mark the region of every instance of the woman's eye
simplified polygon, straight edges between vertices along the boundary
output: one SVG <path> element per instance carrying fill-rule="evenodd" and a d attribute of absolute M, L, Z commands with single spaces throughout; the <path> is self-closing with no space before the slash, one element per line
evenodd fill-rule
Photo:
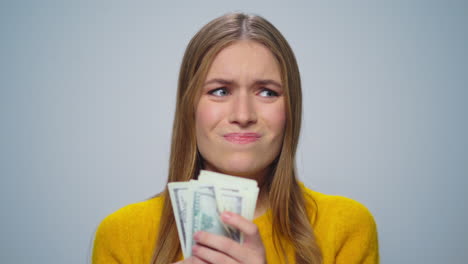
<path fill-rule="evenodd" d="M 266 88 L 262 90 L 259 94 L 260 96 L 267 97 L 271 97 L 278 96 L 278 92 L 277 94 L 276 92 L 269 89 L 266 89 Z"/>
<path fill-rule="evenodd" d="M 228 95 L 228 93 L 227 89 L 223 87 L 224 88 L 218 88 L 210 91 L 209 94 L 216 96 L 219 96 L 220 97 Z"/>

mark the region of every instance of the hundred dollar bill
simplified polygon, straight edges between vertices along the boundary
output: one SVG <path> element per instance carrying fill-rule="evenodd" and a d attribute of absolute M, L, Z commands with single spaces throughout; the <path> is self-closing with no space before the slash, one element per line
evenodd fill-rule
<path fill-rule="evenodd" d="M 195 184 L 192 186 L 193 190 L 193 202 L 192 227 L 189 231 L 190 236 L 187 236 L 187 252 L 188 256 L 191 256 L 191 247 L 196 244 L 192 235 L 199 231 L 204 231 L 215 234 L 228 237 L 235 239 L 235 237 L 231 237 L 228 230 L 224 226 L 220 218 L 220 213 L 217 207 L 215 186 L 210 184 L 203 184 L 197 185 Z M 240 242 L 239 238 L 237 241 Z"/>
<path fill-rule="evenodd" d="M 247 202 L 246 195 L 243 191 L 230 187 L 215 185 L 216 199 L 218 206 L 218 210 L 220 214 L 225 211 L 233 212 L 240 215 L 244 215 L 247 207 Z M 243 242 L 243 237 L 240 231 L 221 222 L 228 232 L 228 234 L 233 240 Z"/>
<path fill-rule="evenodd" d="M 225 189 L 236 190 L 243 194 L 242 195 L 244 200 L 244 207 L 241 214 L 244 217 L 250 220 L 253 220 L 259 189 L 255 180 L 232 176 L 214 172 L 203 170 L 201 170 L 198 179 L 199 182 L 208 183 L 212 183 L 218 186 L 223 186 Z M 219 205 L 218 206 L 221 212 L 225 211 L 225 207 L 222 207 L 226 204 L 222 201 L 218 200 Z M 238 212 L 232 211 L 236 213 Z"/>
<path fill-rule="evenodd" d="M 259 189 L 255 180 L 248 179 L 202 170 L 197 180 L 191 180 L 188 182 L 174 182 L 168 184 L 168 188 L 177 228 L 180 242 L 184 258 L 191 256 L 191 251 L 192 247 L 195 243 L 193 239 L 193 234 L 201 230 L 208 232 L 228 237 L 238 242 L 243 243 L 243 236 L 240 231 L 224 223 L 220 218 L 221 212 L 228 211 L 241 215 L 249 220 L 253 219 Z"/>
<path fill-rule="evenodd" d="M 202 170 L 197 180 L 201 183 L 210 183 L 215 184 L 216 196 L 219 211 L 221 213 L 225 211 L 230 211 L 240 215 L 250 220 L 253 220 L 259 188 L 255 180 L 238 177 Z M 225 225 L 231 237 L 234 237 L 243 242 L 243 236 L 240 231 L 227 225 Z"/>
<path fill-rule="evenodd" d="M 188 221 L 190 218 L 191 212 L 190 199 L 193 194 L 191 191 L 190 184 L 189 182 L 173 182 L 168 184 L 168 187 L 175 219 L 182 250 L 184 257 L 188 256 L 187 255 L 186 248 L 187 234 L 187 230 L 191 228 L 189 225 Z"/>

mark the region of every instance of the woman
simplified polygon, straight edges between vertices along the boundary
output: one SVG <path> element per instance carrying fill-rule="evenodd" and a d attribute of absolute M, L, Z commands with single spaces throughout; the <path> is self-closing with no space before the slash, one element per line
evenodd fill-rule
<path fill-rule="evenodd" d="M 179 78 L 176 109 L 173 132 L 168 182 L 185 181 L 196 178 L 200 170 L 204 169 L 257 180 L 260 188 L 260 193 L 253 222 L 233 213 L 223 213 L 222 220 L 244 233 L 244 243 L 240 244 L 227 238 L 204 232 L 193 234 L 197 244 L 193 248 L 193 257 L 183 260 L 178 236 L 167 188 L 164 192 L 146 201 L 125 207 L 105 218 L 97 230 L 92 260 L 96 263 L 210 263 L 378 263 L 378 247 L 376 227 L 372 216 L 364 206 L 347 198 L 325 195 L 308 189 L 296 179 L 295 156 L 301 124 L 301 88 L 299 72 L 293 52 L 281 33 L 262 17 L 237 13 L 231 13 L 215 19 L 202 28 L 189 43 L 182 62 Z"/>

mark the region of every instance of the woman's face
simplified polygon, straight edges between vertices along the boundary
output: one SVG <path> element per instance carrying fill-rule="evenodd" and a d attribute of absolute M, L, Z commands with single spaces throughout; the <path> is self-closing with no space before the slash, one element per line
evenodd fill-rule
<path fill-rule="evenodd" d="M 285 124 L 285 102 L 279 66 L 272 53 L 264 46 L 256 42 L 243 40 L 235 42 L 221 50 L 215 58 L 208 72 L 196 110 L 196 134 L 198 148 L 204 160 L 205 169 L 233 175 L 249 177 L 263 177 L 268 171 L 268 167 L 278 155 L 282 144 Z"/>

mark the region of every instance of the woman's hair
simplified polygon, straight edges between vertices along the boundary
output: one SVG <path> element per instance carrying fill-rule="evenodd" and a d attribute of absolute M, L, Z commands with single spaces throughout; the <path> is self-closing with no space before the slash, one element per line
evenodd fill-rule
<path fill-rule="evenodd" d="M 272 165 L 271 172 L 261 189 L 268 194 L 268 201 L 273 215 L 273 240 L 276 250 L 284 254 L 287 245 L 283 245 L 282 240 L 287 241 L 294 248 L 296 263 L 321 263 L 321 253 L 314 236 L 311 224 L 309 219 L 313 218 L 306 209 L 306 200 L 296 177 L 295 162 L 295 155 L 300 133 L 302 108 L 302 98 L 300 76 L 296 60 L 291 48 L 283 36 L 271 23 L 259 16 L 240 13 L 229 13 L 211 21 L 200 30 L 190 41 L 184 55 L 179 75 L 176 108 L 173 129 L 169 170 L 168 182 L 185 181 L 196 178 L 202 166 L 202 158 L 197 149 L 195 129 L 195 109 L 200 95 L 200 91 L 212 62 L 219 51 L 236 41 L 243 40 L 255 41 L 264 45 L 272 52 L 280 67 L 282 83 L 284 88 L 286 115 L 285 133 L 281 150 L 278 156 Z M 176 260 L 181 254 L 181 248 L 167 188 L 160 194 L 165 198 L 161 216 L 159 230 L 151 264 L 161 264 Z M 285 256 L 284 262 L 289 262 Z"/>

